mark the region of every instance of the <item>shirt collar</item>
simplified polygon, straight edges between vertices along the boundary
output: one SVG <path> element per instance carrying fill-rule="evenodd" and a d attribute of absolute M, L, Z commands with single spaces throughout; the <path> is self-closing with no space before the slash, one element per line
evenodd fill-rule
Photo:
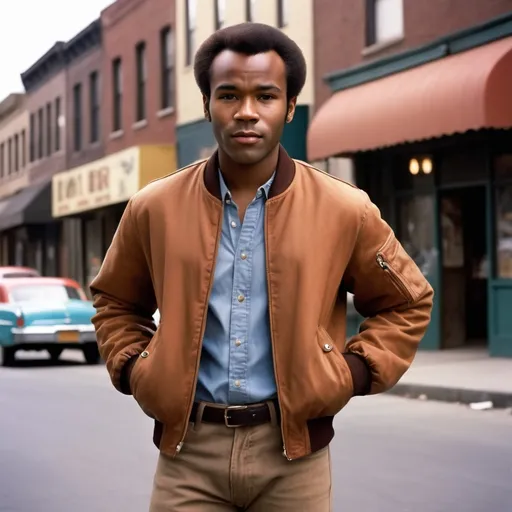
<path fill-rule="evenodd" d="M 226 199 L 231 199 L 231 193 L 228 188 L 224 180 L 222 173 L 219 168 L 218 173 L 219 177 L 221 197 L 225 200 Z M 270 179 L 263 185 L 258 189 L 257 197 L 264 195 L 266 200 L 268 198 L 270 189 L 274 179 L 276 173 L 274 172 Z"/>

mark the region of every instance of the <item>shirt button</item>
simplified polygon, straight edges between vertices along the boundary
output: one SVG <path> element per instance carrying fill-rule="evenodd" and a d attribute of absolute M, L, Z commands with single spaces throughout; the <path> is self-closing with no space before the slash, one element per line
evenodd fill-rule
<path fill-rule="evenodd" d="M 225 202 L 225 203 L 229 205 L 230 203 L 231 205 L 231 200 L 230 199 L 226 199 Z"/>
<path fill-rule="evenodd" d="M 240 303 L 244 302 L 245 298 L 243 294 L 241 294 L 238 296 L 238 300 Z"/>
<path fill-rule="evenodd" d="M 241 382 L 238 380 L 237 379 L 234 383 L 237 388 L 239 388 L 241 386 Z"/>
<path fill-rule="evenodd" d="M 236 222 L 232 221 L 231 223 L 231 227 L 233 228 L 236 228 L 237 226 Z"/>
<path fill-rule="evenodd" d="M 235 345 L 237 346 L 241 346 L 242 342 L 240 339 L 238 339 L 235 341 Z"/>
<path fill-rule="evenodd" d="M 241 254 L 241 258 L 242 260 L 246 260 L 247 258 L 247 254 L 243 252 Z"/>

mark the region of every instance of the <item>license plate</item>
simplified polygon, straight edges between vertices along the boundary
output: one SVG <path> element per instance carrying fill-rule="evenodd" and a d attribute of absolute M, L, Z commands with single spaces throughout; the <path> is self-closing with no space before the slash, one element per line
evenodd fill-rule
<path fill-rule="evenodd" d="M 77 331 L 60 331 L 57 336 L 59 342 L 63 343 L 78 342 L 80 337 L 79 332 Z"/>

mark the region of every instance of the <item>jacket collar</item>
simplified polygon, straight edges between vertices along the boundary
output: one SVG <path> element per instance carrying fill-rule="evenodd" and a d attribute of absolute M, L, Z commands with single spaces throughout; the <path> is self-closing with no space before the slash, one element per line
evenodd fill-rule
<path fill-rule="evenodd" d="M 295 175 L 295 163 L 289 156 L 281 144 L 280 146 L 275 175 L 268 196 L 270 198 L 277 196 L 286 190 L 292 182 Z M 220 200 L 222 200 L 220 186 L 218 171 L 219 167 L 218 158 L 218 150 L 216 150 L 206 163 L 204 174 L 204 180 L 206 188 L 209 192 Z"/>

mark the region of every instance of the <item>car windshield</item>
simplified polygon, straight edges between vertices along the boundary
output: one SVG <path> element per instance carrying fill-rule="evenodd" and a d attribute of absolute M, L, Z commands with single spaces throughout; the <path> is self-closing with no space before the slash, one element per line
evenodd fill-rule
<path fill-rule="evenodd" d="M 10 292 L 13 302 L 64 302 L 73 299 L 83 299 L 80 295 L 79 290 L 73 287 L 56 284 L 50 285 L 22 285 L 11 288 Z"/>

